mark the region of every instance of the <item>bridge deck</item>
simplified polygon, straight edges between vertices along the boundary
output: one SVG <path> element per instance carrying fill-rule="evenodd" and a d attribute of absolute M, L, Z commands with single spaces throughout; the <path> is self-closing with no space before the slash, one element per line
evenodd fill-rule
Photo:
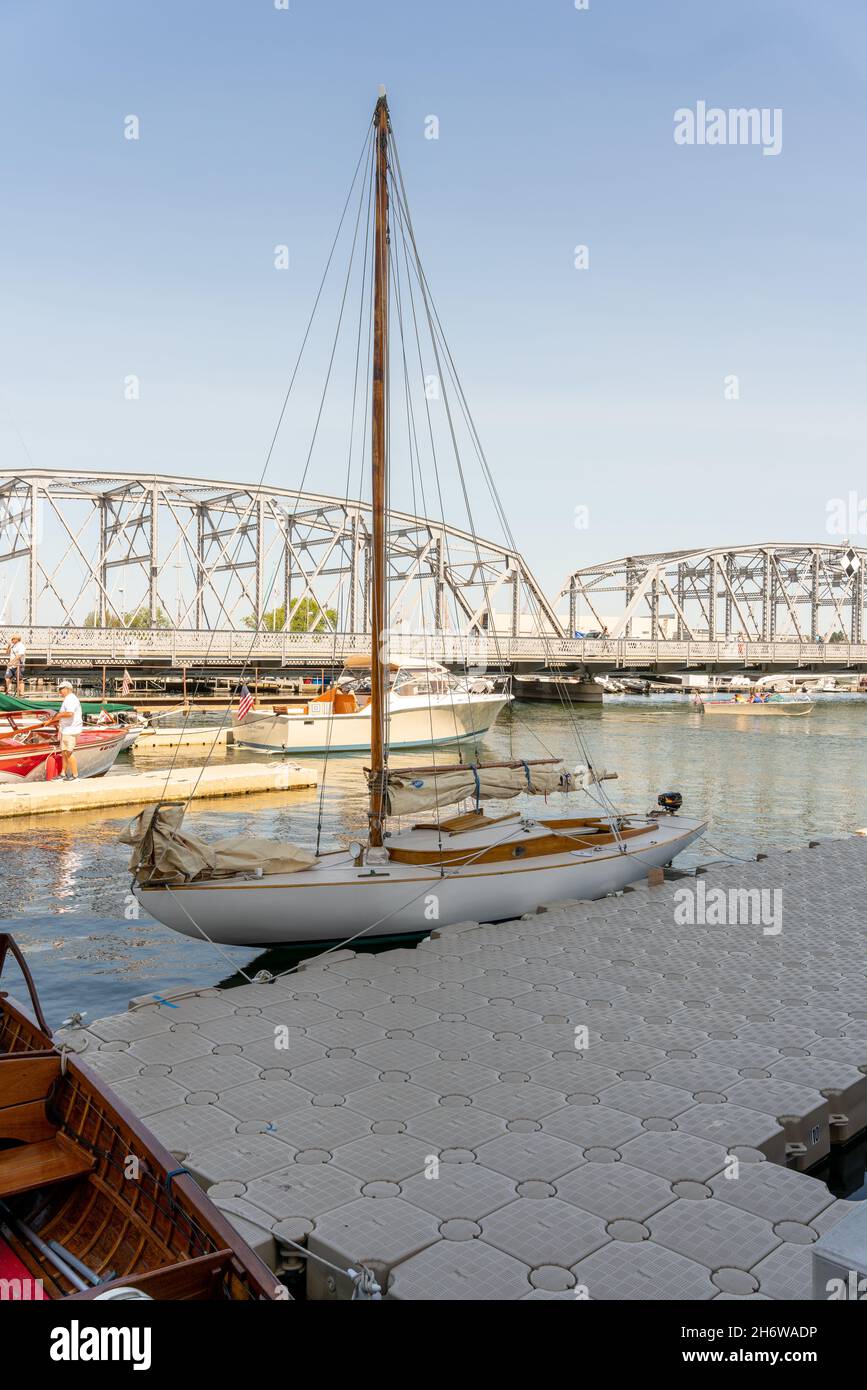
<path fill-rule="evenodd" d="M 435 633 L 391 639 L 393 649 L 403 654 L 429 658 L 453 666 L 483 668 L 494 671 L 501 667 L 540 667 L 554 662 L 596 670 L 710 667 L 729 669 L 760 667 L 784 669 L 867 669 L 867 643 L 778 641 L 768 642 L 616 639 L 583 640 L 557 636 L 463 635 Z M 86 628 L 15 628 L 0 625 L 0 647 L 4 647 L 15 633 L 21 632 L 27 646 L 29 667 L 43 665 L 75 672 L 105 665 L 115 669 L 196 667 L 237 669 L 328 668 L 341 665 L 346 656 L 370 652 L 370 637 L 362 634 L 251 633 L 234 631 L 199 632 L 169 629 L 142 629 L 132 632 Z"/>

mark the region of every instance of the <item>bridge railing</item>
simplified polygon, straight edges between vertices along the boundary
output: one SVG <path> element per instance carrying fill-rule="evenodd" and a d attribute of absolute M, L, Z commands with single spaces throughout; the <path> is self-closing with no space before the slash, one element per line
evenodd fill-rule
<path fill-rule="evenodd" d="M 867 664 L 867 644 L 801 642 L 790 639 L 767 643 L 728 641 L 681 642 L 670 640 L 610 639 L 585 640 L 562 637 L 483 635 L 472 637 L 448 633 L 392 634 L 390 638 L 392 653 L 430 658 L 444 663 L 494 670 L 501 664 L 565 662 L 603 668 L 640 669 L 661 665 L 694 666 L 717 664 L 742 667 L 765 665 L 800 667 L 814 665 L 842 667 Z M 107 664 L 131 667 L 155 663 L 172 665 L 303 666 L 327 665 L 370 652 L 371 636 L 362 634 L 244 632 L 232 630 L 192 631 L 164 628 L 123 630 L 74 627 L 22 627 L 0 625 L 0 649 L 7 646 L 12 636 L 20 632 L 28 648 L 28 660 L 74 666 Z"/>

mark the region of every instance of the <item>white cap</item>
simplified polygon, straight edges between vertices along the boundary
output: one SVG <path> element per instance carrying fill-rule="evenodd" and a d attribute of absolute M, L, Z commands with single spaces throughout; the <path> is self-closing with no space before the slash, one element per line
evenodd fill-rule
<path fill-rule="evenodd" d="M 63 678 L 58 683 L 58 689 L 65 689 L 63 688 L 73 689 L 72 684 L 70 680 Z"/>

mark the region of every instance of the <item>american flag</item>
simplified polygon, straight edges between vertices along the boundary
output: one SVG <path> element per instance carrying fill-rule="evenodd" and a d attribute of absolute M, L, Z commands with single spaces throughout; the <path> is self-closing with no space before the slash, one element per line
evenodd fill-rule
<path fill-rule="evenodd" d="M 246 684 L 241 687 L 237 716 L 239 721 L 244 720 L 253 706 L 254 700 Z"/>
<path fill-rule="evenodd" d="M 128 669 L 124 668 L 121 690 L 121 695 L 125 697 L 129 694 L 132 688 L 132 684 L 130 675 Z"/>

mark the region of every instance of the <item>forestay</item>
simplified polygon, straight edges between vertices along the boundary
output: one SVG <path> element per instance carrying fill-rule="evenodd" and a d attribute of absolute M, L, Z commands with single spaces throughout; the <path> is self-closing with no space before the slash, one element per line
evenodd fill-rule
<path fill-rule="evenodd" d="M 294 844 L 247 836 L 233 836 L 209 843 L 181 830 L 185 807 L 180 805 L 170 806 L 156 804 L 146 808 L 124 828 L 119 840 L 134 847 L 129 867 L 138 883 L 152 885 L 189 882 L 231 875 L 292 873 L 306 869 L 316 862 L 315 854 Z"/>

